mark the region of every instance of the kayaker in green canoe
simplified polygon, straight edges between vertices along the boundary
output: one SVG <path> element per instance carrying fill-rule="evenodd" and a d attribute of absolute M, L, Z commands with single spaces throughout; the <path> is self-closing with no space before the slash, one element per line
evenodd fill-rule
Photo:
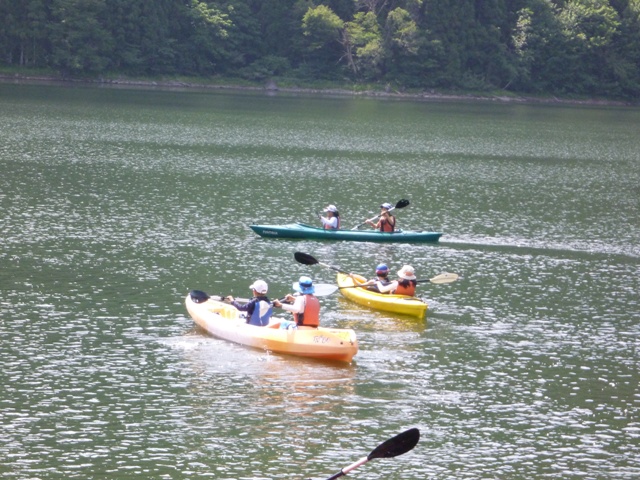
<path fill-rule="evenodd" d="M 381 212 L 378 220 L 375 224 L 372 220 L 366 220 L 366 223 L 370 225 L 381 232 L 385 232 L 390 233 L 394 232 L 396 228 L 396 217 L 391 214 L 390 211 L 393 207 L 390 203 L 386 202 L 381 205 L 380 204 Z"/>
<path fill-rule="evenodd" d="M 324 229 L 329 230 L 338 230 L 340 227 L 340 216 L 338 210 L 336 206 L 331 204 L 324 208 L 323 210 L 328 216 L 324 217 L 318 214 L 318 216 L 322 223 Z"/>

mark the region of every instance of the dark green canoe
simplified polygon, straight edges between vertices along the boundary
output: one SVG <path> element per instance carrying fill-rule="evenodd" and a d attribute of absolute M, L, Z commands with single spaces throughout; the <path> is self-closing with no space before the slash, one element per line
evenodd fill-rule
<path fill-rule="evenodd" d="M 300 223 L 294 223 L 285 225 L 251 225 L 250 227 L 254 232 L 263 237 L 268 238 L 306 239 L 321 240 L 348 241 L 386 243 L 416 243 L 437 242 L 443 234 L 442 232 L 400 230 L 392 233 L 385 233 L 373 230 L 328 230 Z"/>

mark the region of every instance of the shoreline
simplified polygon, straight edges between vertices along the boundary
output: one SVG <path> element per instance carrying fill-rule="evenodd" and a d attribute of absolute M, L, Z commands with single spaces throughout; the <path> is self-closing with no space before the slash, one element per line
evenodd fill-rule
<path fill-rule="evenodd" d="M 388 90 L 384 91 L 368 90 L 356 91 L 343 88 L 283 87 L 271 81 L 261 86 L 203 83 L 174 80 L 102 79 L 67 79 L 51 75 L 32 75 L 0 73 L 0 83 L 9 84 L 85 85 L 158 89 L 188 89 L 242 91 L 251 91 L 275 94 L 279 92 L 312 95 L 325 95 L 416 100 L 435 101 L 474 101 L 527 104 L 571 105 L 594 106 L 616 106 L 635 107 L 639 106 L 640 102 L 602 99 L 568 99 L 555 97 L 548 97 L 542 98 L 517 95 L 504 95 L 490 94 L 484 95 L 468 93 L 451 94 L 438 92 L 434 90 L 417 93 L 407 93 Z"/>

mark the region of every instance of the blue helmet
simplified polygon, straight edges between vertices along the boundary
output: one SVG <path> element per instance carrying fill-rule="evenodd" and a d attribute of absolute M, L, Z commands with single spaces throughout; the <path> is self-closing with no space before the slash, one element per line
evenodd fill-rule
<path fill-rule="evenodd" d="M 384 264 L 379 264 L 376 268 L 376 275 L 380 275 L 385 276 L 388 274 L 389 270 L 388 266 L 387 265 L 383 263 Z"/>

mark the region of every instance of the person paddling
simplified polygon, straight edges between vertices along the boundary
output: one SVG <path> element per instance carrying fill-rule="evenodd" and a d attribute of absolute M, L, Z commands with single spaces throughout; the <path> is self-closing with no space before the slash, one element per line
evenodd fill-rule
<path fill-rule="evenodd" d="M 385 264 L 379 264 L 376 268 L 376 277 L 365 282 L 359 282 L 354 274 L 350 272 L 350 276 L 355 286 L 366 288 L 366 289 L 380 293 L 390 293 L 396 286 L 396 284 L 388 279 L 389 267 Z"/>
<path fill-rule="evenodd" d="M 235 301 L 233 296 L 228 296 L 224 299 L 232 304 L 231 305 L 240 311 L 247 312 L 247 318 L 246 323 L 258 326 L 264 326 L 268 325 L 273 312 L 272 304 L 266 295 L 268 290 L 268 284 L 262 280 L 255 280 L 249 288 L 253 291 L 253 297 L 247 304 L 242 304 Z"/>
<path fill-rule="evenodd" d="M 298 293 L 295 295 L 288 294 L 284 299 L 285 304 L 276 299 L 272 302 L 274 306 L 293 313 L 294 322 L 281 322 L 281 328 L 285 328 L 301 326 L 305 326 L 318 327 L 320 322 L 319 315 L 320 305 L 318 299 L 314 294 L 315 290 L 312 279 L 306 276 L 302 276 L 297 283 L 294 284 L 294 290 Z"/>
<path fill-rule="evenodd" d="M 390 203 L 386 202 L 381 205 L 380 204 L 381 212 L 378 220 L 375 224 L 372 220 L 366 220 L 366 223 L 370 225 L 381 232 L 391 233 L 395 231 L 396 223 L 396 217 L 391 214 L 390 211 L 393 207 Z"/>
<path fill-rule="evenodd" d="M 393 290 L 394 294 L 402 295 L 415 296 L 416 289 L 417 283 L 414 268 L 409 265 L 404 265 L 397 273 L 399 279 L 393 282 L 395 284 L 395 288 Z"/>
<path fill-rule="evenodd" d="M 338 230 L 340 227 L 340 217 L 339 212 L 336 206 L 331 204 L 324 208 L 323 210 L 328 215 L 325 217 L 318 215 L 323 225 L 323 228 L 329 230 Z"/>

